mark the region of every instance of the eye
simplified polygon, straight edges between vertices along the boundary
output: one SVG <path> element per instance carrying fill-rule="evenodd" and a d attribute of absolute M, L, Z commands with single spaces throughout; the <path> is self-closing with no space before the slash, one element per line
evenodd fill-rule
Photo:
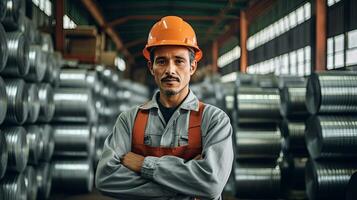
<path fill-rule="evenodd" d="M 183 64 L 184 62 L 184 60 L 179 59 L 175 61 L 177 62 L 175 63 L 179 64 Z"/>
<path fill-rule="evenodd" d="M 164 65 L 165 64 L 165 60 L 163 59 L 158 59 L 157 61 L 156 59 L 156 64 L 159 65 Z"/>

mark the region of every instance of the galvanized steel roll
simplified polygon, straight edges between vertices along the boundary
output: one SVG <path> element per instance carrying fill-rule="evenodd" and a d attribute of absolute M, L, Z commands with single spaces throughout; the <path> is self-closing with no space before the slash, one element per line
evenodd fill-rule
<path fill-rule="evenodd" d="M 45 162 L 40 163 L 36 168 L 36 178 L 38 186 L 38 193 L 37 195 L 39 199 L 49 199 L 51 191 L 52 183 L 52 179 L 51 166 L 50 164 L 46 162 Z"/>
<path fill-rule="evenodd" d="M 0 123 L 1 125 L 4 121 L 7 114 L 8 104 L 8 99 L 6 91 L 6 87 L 3 79 L 0 76 Z"/>
<path fill-rule="evenodd" d="M 97 75 L 95 71 L 90 71 L 86 69 L 62 69 L 60 73 L 60 81 L 59 86 L 62 87 L 81 88 L 90 88 L 94 89 L 98 81 L 98 79 Z"/>
<path fill-rule="evenodd" d="M 7 40 L 8 54 L 8 58 L 7 63 L 5 69 L 0 73 L 2 74 L 9 77 L 23 77 L 28 74 L 30 65 L 29 64 L 29 45 L 28 41 L 23 32 L 7 32 L 6 34 Z"/>
<path fill-rule="evenodd" d="M 0 1 L 0 22 L 4 20 L 6 13 L 7 0 L 2 0 L 4 1 Z"/>
<path fill-rule="evenodd" d="M 42 84 L 38 84 L 39 93 L 40 109 L 39 114 L 38 121 L 43 122 L 47 122 L 51 121 L 54 115 L 55 109 L 54 101 L 54 97 L 53 90 L 51 85 L 46 83 L 40 83 Z"/>
<path fill-rule="evenodd" d="M 27 199 L 30 200 L 35 200 L 37 199 L 38 185 L 37 187 L 36 173 L 35 169 L 31 166 L 27 166 L 24 172 L 25 183 L 27 192 Z"/>
<path fill-rule="evenodd" d="M 36 84 L 28 84 L 28 110 L 29 108 L 27 122 L 30 123 L 35 123 L 37 120 L 39 116 L 40 108 L 39 92 L 38 87 Z"/>
<path fill-rule="evenodd" d="M 29 154 L 29 147 L 27 141 L 26 134 L 26 130 L 22 127 L 13 127 L 9 128 L 4 128 L 2 132 L 5 136 L 7 144 L 8 152 L 8 170 L 15 171 L 19 172 L 19 173 L 23 172 L 28 162 Z"/>
<path fill-rule="evenodd" d="M 1 23 L 0 24 L 0 73 L 6 66 L 9 54 L 8 49 L 7 38 L 6 33 Z M 3 2 L 2 0 L 0 3 L 0 5 L 2 1 Z M 1 5 L 0 8 L 1 10 Z"/>
<path fill-rule="evenodd" d="M 22 124 L 27 120 L 29 107 L 28 109 L 28 88 L 25 82 L 21 79 L 5 79 L 5 84 L 8 102 L 7 107 L 7 112 L 5 120 L 6 122 L 16 124 Z"/>
<path fill-rule="evenodd" d="M 322 113 L 333 113 L 338 114 L 353 113 L 357 113 L 357 72 L 337 71 L 330 71 L 328 72 L 314 73 L 309 77 L 307 85 L 307 93 L 306 102 L 308 110 L 311 114 Z"/>
<path fill-rule="evenodd" d="M 307 148 L 311 157 L 314 159 L 324 157 L 357 157 L 357 117 L 339 116 L 312 116 L 307 120 L 306 129 L 306 138 Z"/>
<path fill-rule="evenodd" d="M 64 156 L 85 157 L 90 157 L 93 155 L 95 146 L 95 136 L 92 132 L 92 127 L 86 124 L 84 125 L 71 125 L 53 126 L 55 145 L 54 156 Z"/>
<path fill-rule="evenodd" d="M 266 199 L 275 198 L 279 197 L 281 189 L 281 172 L 279 166 L 273 167 L 262 166 L 254 165 L 238 165 L 234 168 L 235 177 L 236 197 L 241 198 L 246 198 L 250 199 L 255 198 Z"/>
<path fill-rule="evenodd" d="M 51 162 L 52 183 L 54 192 L 55 191 L 67 192 L 74 193 L 87 193 L 92 191 L 93 186 L 94 174 L 92 161 L 89 159 L 80 159 L 78 160 L 59 160 Z"/>
<path fill-rule="evenodd" d="M 284 87 L 288 87 L 296 85 L 300 85 L 304 83 L 305 83 L 305 78 L 300 76 L 288 75 L 280 75 L 278 78 L 278 85 L 279 89 L 283 89 Z"/>
<path fill-rule="evenodd" d="M 357 199 L 357 173 L 355 172 L 351 177 L 348 183 L 348 184 L 346 191 L 346 200 L 353 200 Z"/>
<path fill-rule="evenodd" d="M 279 156 L 281 149 L 281 139 L 280 141 L 281 134 L 279 129 L 271 130 L 247 129 L 238 129 L 236 135 L 236 159 L 269 159 L 276 160 Z"/>
<path fill-rule="evenodd" d="M 45 53 L 43 53 L 41 47 L 37 45 L 31 45 L 29 49 L 29 60 L 30 66 L 29 73 L 24 77 L 26 81 L 33 82 L 41 82 L 44 78 L 46 70 L 47 64 L 47 58 Z"/>
<path fill-rule="evenodd" d="M 22 5 L 21 4 L 23 3 L 22 0 L 1 0 L 6 2 L 6 7 L 5 16 L 3 20 L 2 19 L 2 23 L 6 28 L 8 31 L 15 30 L 18 28 L 18 22 L 20 14 L 20 9 Z"/>
<path fill-rule="evenodd" d="M 18 23 L 19 27 L 18 30 L 19 30 L 25 34 L 27 39 L 28 39 L 30 44 L 34 44 L 36 42 L 35 39 L 36 38 L 35 34 L 37 34 L 35 25 L 33 24 L 31 20 L 27 17 L 26 16 L 24 12 L 20 12 L 19 20 Z"/>
<path fill-rule="evenodd" d="M 42 49 L 43 51 L 53 53 L 54 49 L 53 45 L 53 41 L 51 35 L 47 33 L 41 33 L 41 43 Z"/>
<path fill-rule="evenodd" d="M 39 160 L 42 155 L 44 148 L 44 144 L 45 146 L 42 136 L 43 138 L 43 134 L 40 132 L 42 131 L 40 127 L 36 125 L 31 125 L 24 128 L 27 130 L 26 138 L 27 136 L 27 141 L 29 148 L 29 158 L 28 162 L 31 164 L 36 165 L 38 164 Z"/>
<path fill-rule="evenodd" d="M 55 114 L 53 120 L 63 122 L 94 122 L 97 120 L 93 114 L 95 112 L 95 108 L 94 104 L 91 90 L 86 88 L 59 88 L 55 90 L 54 94 L 55 110 Z"/>
<path fill-rule="evenodd" d="M 280 129 L 283 137 L 282 147 L 284 152 L 292 154 L 296 157 L 308 157 L 308 153 L 305 140 L 305 122 L 301 121 L 293 121 L 283 120 L 280 125 Z"/>
<path fill-rule="evenodd" d="M 283 87 L 280 91 L 281 106 L 280 109 L 281 115 L 290 119 L 299 118 L 303 118 L 307 116 L 309 114 L 307 110 L 306 103 L 306 84 L 302 83 L 298 85 L 289 85 L 285 87 Z"/>
<path fill-rule="evenodd" d="M 7 200 L 26 200 L 27 198 L 27 193 L 25 181 L 25 178 L 23 174 L 15 174 L 9 173 L 1 180 L 0 181 L 0 199 Z"/>
<path fill-rule="evenodd" d="M 316 200 L 335 199 L 345 199 L 345 194 L 347 186 L 351 176 L 357 171 L 357 165 L 347 162 L 341 163 L 337 163 L 332 161 L 328 162 L 315 161 L 309 160 L 306 164 L 305 178 L 306 186 L 306 191 L 308 198 L 312 200 Z"/>
<path fill-rule="evenodd" d="M 272 122 L 277 122 L 281 119 L 280 110 L 280 97 L 278 89 L 267 89 L 244 87 L 240 87 L 237 96 L 237 112 L 239 119 L 239 123 L 247 123 L 251 122 L 256 123 L 263 122 L 267 123 Z"/>
<path fill-rule="evenodd" d="M 3 133 L 0 130 L 0 179 L 4 176 L 6 171 L 8 160 L 8 153 L 6 139 Z"/>
<path fill-rule="evenodd" d="M 50 161 L 53 155 L 55 142 L 54 139 L 54 135 L 53 130 L 51 125 L 47 124 L 42 124 L 44 125 L 40 125 L 40 134 L 42 134 L 43 144 L 43 150 L 39 159 L 47 162 Z"/>
<path fill-rule="evenodd" d="M 52 83 L 53 81 L 53 76 L 55 65 L 53 53 L 49 52 L 45 52 L 43 49 L 44 57 L 45 55 L 46 65 L 47 63 L 45 73 L 43 80 L 43 82 Z"/>

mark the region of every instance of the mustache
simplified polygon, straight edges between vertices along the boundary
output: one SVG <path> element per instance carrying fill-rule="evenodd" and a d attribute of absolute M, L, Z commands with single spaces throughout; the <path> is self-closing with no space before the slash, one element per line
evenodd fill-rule
<path fill-rule="evenodd" d="M 179 82 L 181 80 L 179 78 L 172 76 L 167 76 L 163 78 L 162 77 L 161 81 L 169 81 L 174 80 Z"/>

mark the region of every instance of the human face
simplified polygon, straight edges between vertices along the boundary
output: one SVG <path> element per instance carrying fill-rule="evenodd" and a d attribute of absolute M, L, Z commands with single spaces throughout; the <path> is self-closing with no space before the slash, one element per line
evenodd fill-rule
<path fill-rule="evenodd" d="M 148 65 L 151 73 L 154 77 L 156 84 L 159 86 L 160 92 L 166 96 L 182 95 L 186 96 L 189 90 L 188 87 L 191 75 L 195 72 L 197 66 L 197 62 L 195 60 L 190 63 L 189 55 L 189 51 L 187 48 L 179 46 L 161 46 L 155 48 L 154 53 L 154 60 L 152 64 L 149 60 Z"/>

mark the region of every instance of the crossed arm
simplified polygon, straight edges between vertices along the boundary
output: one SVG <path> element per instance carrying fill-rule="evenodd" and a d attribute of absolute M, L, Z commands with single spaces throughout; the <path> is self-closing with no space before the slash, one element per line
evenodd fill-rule
<path fill-rule="evenodd" d="M 169 197 L 198 197 L 204 199 L 218 199 L 228 178 L 231 170 L 233 160 L 232 141 L 231 137 L 232 133 L 232 129 L 229 122 L 229 118 L 222 112 L 210 118 L 209 126 L 206 130 L 207 133 L 203 142 L 203 147 L 202 156 L 189 161 L 173 156 L 154 157 L 150 156 L 145 157 L 131 152 L 131 145 L 130 130 L 127 124 L 128 118 L 123 115 L 119 116 L 118 120 L 112 134 L 107 139 L 105 143 L 102 157 L 98 165 L 96 176 L 96 187 L 105 194 L 118 198 L 129 199 L 166 199 Z"/>

